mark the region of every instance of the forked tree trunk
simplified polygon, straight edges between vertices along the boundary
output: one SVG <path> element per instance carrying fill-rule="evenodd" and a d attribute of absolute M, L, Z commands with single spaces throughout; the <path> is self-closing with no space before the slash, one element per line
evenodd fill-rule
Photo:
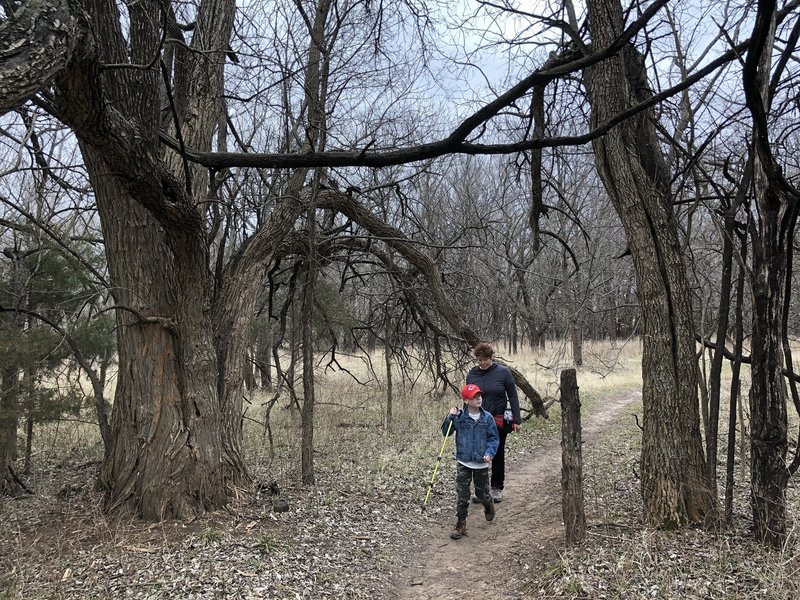
<path fill-rule="evenodd" d="M 643 377 L 642 491 L 645 519 L 648 525 L 670 527 L 690 522 L 702 522 L 714 503 L 707 484 L 698 413 L 694 331 L 688 285 L 671 202 L 668 173 L 653 127 L 649 122 L 650 112 L 645 112 L 618 125 L 593 143 L 598 172 L 625 228 L 637 278 L 637 291 L 641 307 L 644 330 L 642 367 Z M 586 74 L 594 126 L 601 125 L 636 102 L 635 92 L 646 90 L 647 82 L 643 62 L 630 44 L 624 51 L 592 67 Z M 612 44 L 623 30 L 623 14 L 619 1 L 591 0 L 588 5 L 593 42 L 598 49 Z"/>
<path fill-rule="evenodd" d="M 774 2 L 760 2 L 743 73 L 746 102 L 754 121 L 753 137 L 755 146 L 754 187 L 757 211 L 751 229 L 753 260 L 752 286 L 753 300 L 753 317 L 750 409 L 751 429 L 751 503 L 756 537 L 772 547 L 781 548 L 787 536 L 786 507 L 786 489 L 789 479 L 786 457 L 788 448 L 787 393 L 783 372 L 784 358 L 783 344 L 788 295 L 790 291 L 786 276 L 791 273 L 791 259 L 800 198 L 783 178 L 781 167 L 776 163 L 770 147 L 769 114 L 770 108 L 773 49 L 775 44 L 776 7 Z"/>
<path fill-rule="evenodd" d="M 153 3 L 132 4 L 128 7 L 129 37 L 123 38 L 115 8 L 87 3 L 85 8 L 92 22 L 94 35 L 82 30 L 81 47 L 58 78 L 56 99 L 63 116 L 78 137 L 97 200 L 118 316 L 119 375 L 112 417 L 113 445 L 103 467 L 102 479 L 108 489 L 107 508 L 128 507 L 146 519 L 185 518 L 225 505 L 234 487 L 248 479 L 241 457 L 241 393 L 245 344 L 261 274 L 274 251 L 300 213 L 299 202 L 290 197 L 278 205 L 269 220 L 229 262 L 213 298 L 208 243 L 202 209 L 206 205 L 207 177 L 175 155 L 162 154 L 159 143 L 163 82 L 151 58 L 161 50 L 160 19 L 153 19 Z M 191 42 L 201 53 L 177 47 L 182 56 L 172 74 L 181 137 L 190 148 L 210 149 L 214 127 L 218 126 L 224 59 L 236 4 L 230 0 L 210 0 L 200 5 Z M 102 69 L 99 64 L 128 62 L 152 67 L 148 69 Z"/>
<path fill-rule="evenodd" d="M 300 211 L 299 204 L 287 199 L 241 253 L 226 268 L 216 302 L 212 305 L 207 249 L 199 235 L 170 240 L 152 214 L 130 199 L 91 148 L 83 149 L 97 198 L 116 303 L 125 310 L 118 310 L 119 373 L 112 417 L 113 446 L 101 474 L 107 489 L 107 509 L 127 506 L 146 519 L 185 518 L 226 505 L 234 487 L 249 481 L 241 455 L 242 384 L 247 340 L 263 269 L 262 261 L 274 251 L 274 245 L 285 236 Z"/>

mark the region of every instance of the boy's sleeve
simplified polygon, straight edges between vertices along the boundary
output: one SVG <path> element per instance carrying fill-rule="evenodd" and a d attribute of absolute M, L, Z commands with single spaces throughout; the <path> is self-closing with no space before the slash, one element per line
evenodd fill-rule
<path fill-rule="evenodd" d="M 485 454 L 493 458 L 496 454 L 499 447 L 499 433 L 494 418 L 489 415 L 489 426 L 487 429 L 487 446 Z"/>
<path fill-rule="evenodd" d="M 441 426 L 441 430 L 443 437 L 448 435 L 448 427 L 450 430 L 449 435 L 453 435 L 456 430 L 455 421 L 452 427 L 449 427 L 450 420 L 454 422 L 455 416 L 448 414 L 445 418 Z"/>

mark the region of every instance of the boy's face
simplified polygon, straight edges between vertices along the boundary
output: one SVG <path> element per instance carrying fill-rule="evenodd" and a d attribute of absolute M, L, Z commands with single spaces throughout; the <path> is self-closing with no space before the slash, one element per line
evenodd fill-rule
<path fill-rule="evenodd" d="M 475 395 L 472 399 L 465 400 L 466 404 L 471 408 L 480 408 L 482 405 L 482 396 L 480 393 Z"/>

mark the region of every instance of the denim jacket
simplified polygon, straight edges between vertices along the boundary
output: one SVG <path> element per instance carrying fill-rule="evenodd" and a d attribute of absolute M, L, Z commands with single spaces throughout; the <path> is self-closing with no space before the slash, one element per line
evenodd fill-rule
<path fill-rule="evenodd" d="M 499 443 L 499 434 L 493 416 L 482 408 L 480 418 L 476 421 L 468 415 L 468 411 L 464 409 L 454 416 L 448 414 L 441 426 L 442 435 L 447 435 L 450 421 L 454 422 L 450 430 L 450 435 L 456 432 L 456 456 L 457 460 L 468 462 L 482 462 L 484 456 L 494 457 L 498 449 Z"/>

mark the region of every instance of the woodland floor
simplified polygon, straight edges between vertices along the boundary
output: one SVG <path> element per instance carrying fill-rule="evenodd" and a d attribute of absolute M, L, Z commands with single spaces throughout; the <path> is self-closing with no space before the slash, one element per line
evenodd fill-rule
<path fill-rule="evenodd" d="M 792 537 L 784 552 L 765 551 L 749 538 L 746 484 L 740 484 L 732 526 L 719 532 L 688 528 L 677 532 L 656 532 L 640 527 L 638 480 L 638 431 L 630 413 L 641 412 L 639 392 L 618 392 L 597 398 L 584 416 L 584 487 L 589 535 L 584 547 L 564 550 L 560 500 L 560 446 L 556 425 L 510 437 L 506 491 L 495 521 L 486 523 L 479 506 L 471 508 L 467 537 L 452 542 L 448 534 L 454 523 L 452 461 L 446 461 L 426 512 L 419 505 L 434 463 L 428 447 L 418 450 L 419 439 L 399 435 L 370 444 L 352 442 L 371 435 L 359 426 L 342 421 L 336 435 L 349 452 L 337 457 L 319 456 L 316 486 L 302 487 L 293 476 L 280 479 L 281 498 L 289 502 L 289 512 L 275 513 L 268 493 L 244 493 L 228 509 L 187 523 L 144 524 L 134 519 L 111 518 L 101 513 L 101 496 L 93 488 L 98 464 L 68 453 L 38 473 L 35 497 L 0 498 L 0 599 L 9 598 L 281 598 L 443 598 L 477 599 L 488 598 L 719 598 L 787 600 L 800 597 L 800 560 Z M 791 515 L 800 512 L 799 492 L 793 485 L 788 492 Z M 275 466 L 264 465 L 262 474 L 275 473 Z"/>

